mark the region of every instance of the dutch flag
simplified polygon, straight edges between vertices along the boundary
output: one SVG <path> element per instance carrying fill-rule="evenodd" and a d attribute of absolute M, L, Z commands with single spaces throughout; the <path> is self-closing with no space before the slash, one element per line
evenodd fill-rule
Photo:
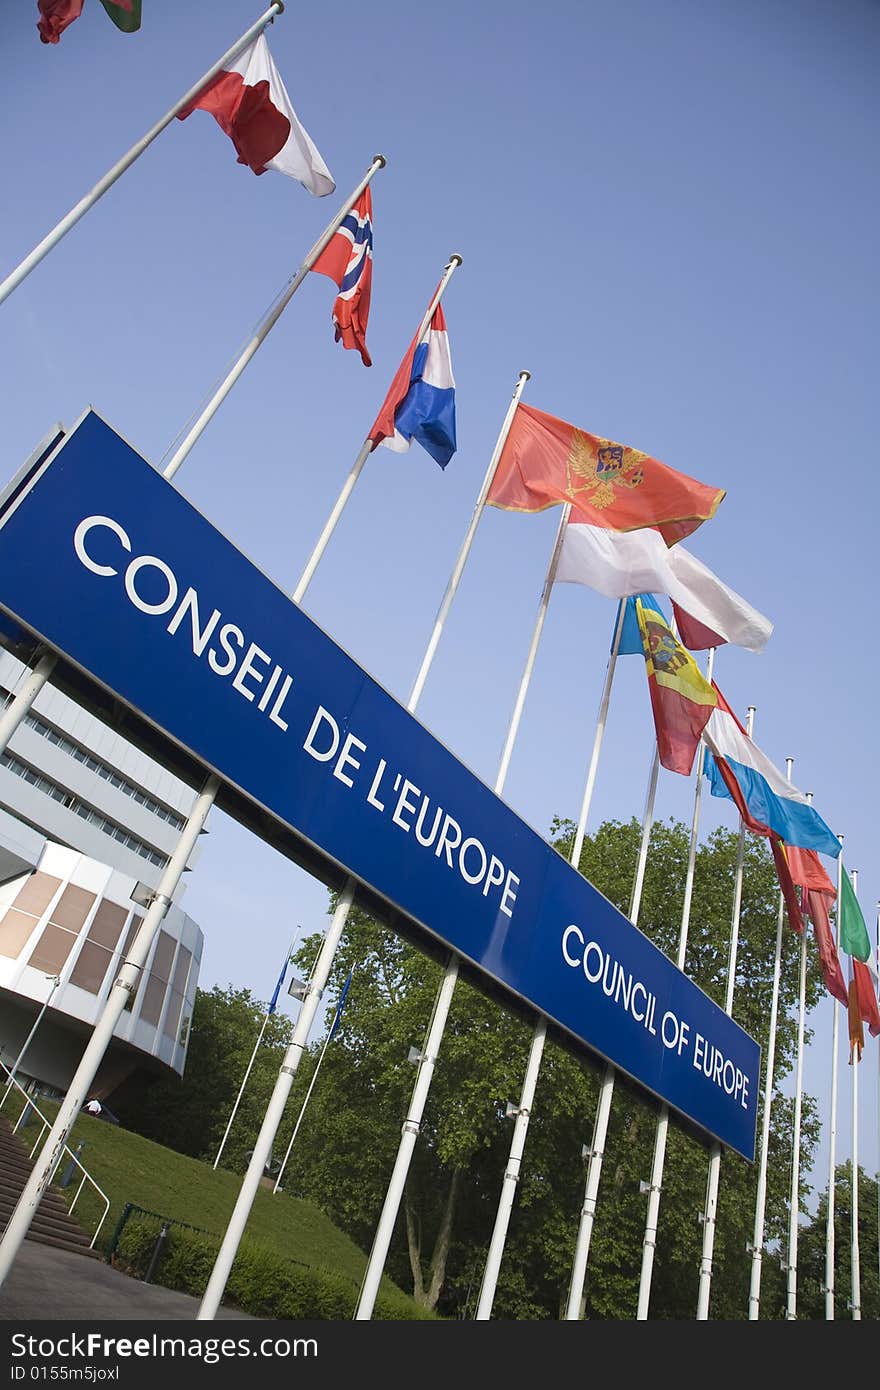
<path fill-rule="evenodd" d="M 381 444 L 397 452 L 406 452 L 414 438 L 441 467 L 445 468 L 456 450 L 455 389 L 446 323 L 442 307 L 438 305 L 426 329 L 418 340 L 414 338 L 395 376 L 379 414 L 368 436 L 374 448 Z"/>

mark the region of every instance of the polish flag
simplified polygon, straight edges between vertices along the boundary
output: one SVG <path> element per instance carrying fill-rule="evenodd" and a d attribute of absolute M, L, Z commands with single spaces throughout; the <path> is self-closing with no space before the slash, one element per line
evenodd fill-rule
<path fill-rule="evenodd" d="M 232 140 L 240 163 L 248 165 L 256 175 L 272 168 L 296 179 L 315 196 L 324 196 L 334 191 L 336 185 L 322 157 L 298 118 L 270 52 L 265 36 L 262 32 L 225 70 L 220 72 L 178 116 L 182 121 L 198 108 L 212 114 Z"/>

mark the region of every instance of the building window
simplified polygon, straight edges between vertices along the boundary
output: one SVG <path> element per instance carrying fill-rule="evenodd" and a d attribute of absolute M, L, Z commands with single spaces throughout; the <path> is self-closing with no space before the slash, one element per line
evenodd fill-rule
<path fill-rule="evenodd" d="M 16 959 L 51 901 L 61 886 L 62 880 L 38 871 L 31 874 L 20 889 L 13 903 L 0 923 L 0 955 Z"/>
<path fill-rule="evenodd" d="M 168 858 L 105 816 L 99 811 L 56 784 L 8 752 L 0 753 L 0 764 L 86 821 L 136 854 L 163 869 L 167 863 Z"/>
<path fill-rule="evenodd" d="M 140 1019 L 154 1026 L 158 1025 L 171 974 L 171 970 L 176 944 L 174 938 L 164 931 L 160 930 L 151 968 L 140 1012 Z"/>
<path fill-rule="evenodd" d="M 82 746 L 37 715 L 30 713 L 25 716 L 24 723 L 50 742 L 125 793 L 142 805 L 150 812 L 179 830 L 183 829 L 186 820 L 178 813 L 156 800 L 136 785 L 123 777 L 116 771 L 96 758 Z M 2 705 L 9 703 L 12 698 L 10 692 L 2 692 Z"/>
<path fill-rule="evenodd" d="M 178 949 L 174 970 L 168 1007 L 163 1028 L 164 1035 L 173 1039 L 178 1033 L 180 1020 L 185 1001 L 185 992 L 188 980 L 191 960 L 191 952 L 181 944 Z"/>
<path fill-rule="evenodd" d="M 29 959 L 28 964 L 49 974 L 58 975 L 68 959 L 74 943 L 96 899 L 96 894 L 69 883 L 52 911 L 50 919 Z"/>
<path fill-rule="evenodd" d="M 107 900 L 103 900 L 97 910 L 86 939 L 80 951 L 71 973 L 69 982 L 95 995 L 100 992 L 128 915 L 128 910 Z"/>

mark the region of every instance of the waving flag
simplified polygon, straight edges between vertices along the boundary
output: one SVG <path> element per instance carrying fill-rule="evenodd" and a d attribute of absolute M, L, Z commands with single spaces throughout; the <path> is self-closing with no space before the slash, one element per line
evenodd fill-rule
<path fill-rule="evenodd" d="M 681 545 L 667 546 L 658 530 L 650 526 L 623 533 L 592 524 L 574 507 L 565 530 L 555 582 L 577 582 L 592 588 L 610 598 L 622 598 L 650 591 L 670 596 L 680 639 L 689 650 L 701 650 L 730 642 L 757 652 L 763 650 L 774 625 Z"/>
<path fill-rule="evenodd" d="M 619 601 L 625 606 L 618 645 L 618 655 L 644 655 L 644 648 L 636 604 L 639 599 L 650 609 L 663 615 L 660 601 L 655 594 L 641 593 Z M 612 631 L 616 634 L 617 629 L 617 620 Z M 620 619 L 620 607 L 616 618 Z"/>
<path fill-rule="evenodd" d="M 456 449 L 455 391 L 445 316 L 439 303 L 427 327 L 417 342 L 415 336 L 395 376 L 369 436 L 375 449 L 379 444 L 397 452 L 406 452 L 414 438 L 441 467 L 445 468 Z"/>
<path fill-rule="evenodd" d="M 705 769 L 714 796 L 732 798 L 746 826 L 757 833 L 776 837 L 789 845 L 818 851 L 835 858 L 840 852 L 840 842 L 802 793 L 788 781 L 749 737 L 716 686 L 717 705 L 705 727 L 704 738 L 712 756 L 706 759 Z"/>
<path fill-rule="evenodd" d="M 350 969 L 347 976 L 340 994 L 332 1023 L 328 1032 L 327 1041 L 331 1041 L 337 1032 L 348 995 L 354 970 Z"/>
<path fill-rule="evenodd" d="M 827 897 L 811 889 L 806 895 L 806 909 L 812 921 L 819 959 L 825 985 L 829 992 L 845 1006 L 848 1002 L 847 987 L 843 976 L 838 953 L 831 930 Z"/>
<path fill-rule="evenodd" d="M 627 531 L 654 525 L 669 546 L 692 533 L 703 521 L 713 516 L 726 492 L 704 484 L 635 449 L 583 431 L 565 421 L 519 403 L 488 494 L 487 503 L 504 509 L 537 512 L 559 503 L 572 503 L 586 523 L 609 530 Z M 660 587 L 647 582 L 642 588 Z"/>
<path fill-rule="evenodd" d="M 141 0 L 101 0 L 104 9 L 118 29 L 127 33 L 136 32 L 141 26 Z"/>
<path fill-rule="evenodd" d="M 365 367 L 372 365 L 365 341 L 371 296 L 373 246 L 371 190 L 369 184 L 346 216 L 338 230 L 312 267 L 313 271 L 324 274 L 335 281 L 340 290 L 332 312 L 336 341 L 342 341 L 343 347 L 358 349 Z"/>
<path fill-rule="evenodd" d="M 280 992 L 282 986 L 285 978 L 288 966 L 292 960 L 289 952 L 286 957 L 273 992 L 266 1012 L 271 1016 L 276 1011 Z"/>
<path fill-rule="evenodd" d="M 841 880 L 840 927 L 840 941 L 841 949 L 854 958 L 862 962 L 867 962 L 871 954 L 869 936 L 860 905 L 848 873 L 844 867 Z"/>
<path fill-rule="evenodd" d="M 693 658 L 676 639 L 660 610 L 650 606 L 649 596 L 644 595 L 634 600 L 645 659 L 660 763 L 669 770 L 689 776 L 701 735 L 718 702 L 715 689 L 704 677 Z"/>
<path fill-rule="evenodd" d="M 334 191 L 336 185 L 322 157 L 297 116 L 269 49 L 265 34 L 261 33 L 226 69 L 217 74 L 177 117 L 182 121 L 198 108 L 214 116 L 220 126 L 231 139 L 238 155 L 238 162 L 248 166 L 258 176 L 270 168 L 296 179 L 315 196 L 324 196 Z"/>
<path fill-rule="evenodd" d="M 37 26 L 41 42 L 48 44 L 58 44 L 61 35 L 68 26 L 81 16 L 84 0 L 38 0 L 38 11 L 40 16 Z"/>
<path fill-rule="evenodd" d="M 793 883 L 800 889 L 802 911 L 811 918 L 823 978 L 828 992 L 846 1007 L 848 1003 L 848 993 L 830 923 L 829 909 L 836 899 L 836 890 L 815 852 L 786 845 L 785 856 Z"/>
<path fill-rule="evenodd" d="M 41 42 L 49 44 L 57 44 L 63 31 L 82 14 L 84 0 L 38 0 L 38 11 L 40 15 L 37 26 Z M 101 0 L 104 10 L 121 31 L 129 33 L 138 31 L 141 24 L 141 0 Z"/>
<path fill-rule="evenodd" d="M 852 976 L 849 997 L 850 1021 L 852 1025 L 854 1015 L 861 1021 L 868 1024 L 870 1034 L 875 1037 L 880 1035 L 880 1010 L 873 982 L 866 965 L 856 958 L 851 958 Z M 862 1044 L 860 1039 L 859 1048 L 859 1060 L 861 1056 Z"/>

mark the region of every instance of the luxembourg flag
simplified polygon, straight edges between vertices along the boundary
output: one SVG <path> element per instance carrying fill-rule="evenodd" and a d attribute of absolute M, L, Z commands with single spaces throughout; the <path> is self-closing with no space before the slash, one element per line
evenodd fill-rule
<path fill-rule="evenodd" d="M 425 331 L 414 338 L 396 374 L 377 418 L 368 436 L 374 450 L 380 443 L 397 452 L 406 452 L 415 438 L 441 468 L 445 468 L 456 450 L 455 389 L 445 316 L 439 303 Z"/>
<path fill-rule="evenodd" d="M 791 784 L 751 740 L 716 686 L 718 702 L 703 730 L 703 738 L 712 755 L 706 759 L 705 772 L 710 782 L 712 795 L 732 798 L 748 828 L 763 834 L 771 833 L 789 845 L 821 852 L 833 857 L 840 855 L 841 845 L 837 838 L 799 790 Z"/>

